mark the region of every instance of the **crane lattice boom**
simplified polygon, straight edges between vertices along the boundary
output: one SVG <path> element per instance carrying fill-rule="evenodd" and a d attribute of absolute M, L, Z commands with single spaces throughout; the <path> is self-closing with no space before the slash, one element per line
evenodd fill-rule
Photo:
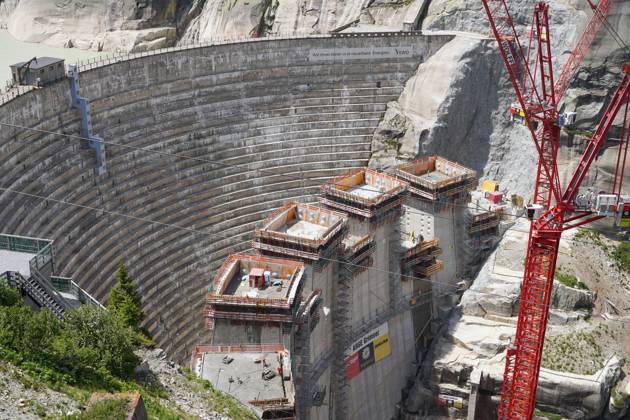
<path fill-rule="evenodd" d="M 499 413 L 499 419 L 531 419 L 533 414 L 554 275 L 562 231 L 603 218 L 590 210 L 576 209 L 574 199 L 585 175 L 604 143 L 608 132 L 622 106 L 630 96 L 630 65 L 624 65 L 622 81 L 602 118 L 565 190 L 561 188 L 558 175 L 557 154 L 560 142 L 560 123 L 558 104 L 569 80 L 577 70 L 593 40 L 603 21 L 591 21 L 586 30 L 592 32 L 582 36 L 558 81 L 554 86 L 549 7 L 544 1 L 537 2 L 534 9 L 527 52 L 523 49 L 505 0 L 482 0 L 487 15 L 529 130 L 536 146 L 539 156 L 534 195 L 534 204 L 526 257 L 516 333 L 506 352 L 506 362 Z M 605 16 L 614 0 L 601 0 L 594 15 Z"/>

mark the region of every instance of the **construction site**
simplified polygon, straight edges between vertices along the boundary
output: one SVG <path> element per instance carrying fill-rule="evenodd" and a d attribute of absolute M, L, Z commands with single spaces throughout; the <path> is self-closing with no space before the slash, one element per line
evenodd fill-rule
<path fill-rule="evenodd" d="M 556 6 L 546 2 L 477 1 L 468 18 L 440 0 L 405 3 L 404 29 L 377 23 L 392 11 L 351 20 L 328 33 L 257 36 L 252 38 L 168 47 L 68 64 L 59 58 L 41 57 L 11 65 L 12 84 L 0 101 L 0 282 L 18 289 L 32 309 L 49 309 L 59 320 L 84 303 L 105 309 L 119 261 L 126 260 L 146 315 L 141 327 L 168 356 L 263 419 L 331 420 L 511 419 L 554 418 L 619 420 L 630 416 L 630 340 L 630 268 L 625 266 L 630 219 L 627 152 L 630 141 L 630 51 L 624 41 L 630 36 L 630 4 L 608 0 Z"/>

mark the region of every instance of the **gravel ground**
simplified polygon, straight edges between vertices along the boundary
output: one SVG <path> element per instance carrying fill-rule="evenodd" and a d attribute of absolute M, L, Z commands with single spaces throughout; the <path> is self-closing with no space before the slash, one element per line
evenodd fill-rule
<path fill-rule="evenodd" d="M 49 417 L 57 418 L 77 412 L 79 408 L 79 404 L 68 396 L 41 386 L 18 368 L 0 361 L 0 420 L 8 420 L 23 419 L 28 420 Z M 180 366 L 166 359 L 166 354 L 160 349 L 142 350 L 136 352 L 143 362 L 135 369 L 139 377 L 143 377 L 147 381 L 158 383 L 166 390 L 168 397 L 162 400 L 163 404 L 176 408 L 192 416 L 205 420 L 230 420 L 230 418 L 216 412 L 211 401 L 211 393 L 196 381 L 188 379 Z"/>
<path fill-rule="evenodd" d="M 24 419 L 28 420 L 41 418 L 44 414 L 48 416 L 58 417 L 78 411 L 78 404 L 73 400 L 64 394 L 42 387 L 34 382 L 19 369 L 0 361 L 0 419 Z"/>
<path fill-rule="evenodd" d="M 136 370 L 140 375 L 152 377 L 152 380 L 158 380 L 166 390 L 169 395 L 167 400 L 169 404 L 175 406 L 185 413 L 192 415 L 204 420 L 230 420 L 229 418 L 221 415 L 213 410 L 213 406 L 209 398 L 211 394 L 200 385 L 186 378 L 180 366 L 166 359 L 166 355 L 162 349 L 155 349 L 151 350 L 142 350 L 135 353 L 143 360 Z"/>

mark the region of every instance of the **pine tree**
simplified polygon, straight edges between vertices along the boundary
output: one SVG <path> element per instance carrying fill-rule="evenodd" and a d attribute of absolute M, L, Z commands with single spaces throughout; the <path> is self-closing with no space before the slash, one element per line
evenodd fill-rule
<path fill-rule="evenodd" d="M 123 321 L 127 325 L 135 329 L 137 329 L 144 316 L 141 309 L 141 302 L 140 297 L 136 291 L 132 279 L 127 272 L 124 262 L 121 259 L 116 275 L 116 282 L 109 295 L 108 306 L 109 311 Z"/>

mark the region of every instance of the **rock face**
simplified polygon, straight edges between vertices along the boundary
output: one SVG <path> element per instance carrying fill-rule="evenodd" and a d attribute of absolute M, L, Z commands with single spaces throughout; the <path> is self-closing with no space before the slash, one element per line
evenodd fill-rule
<path fill-rule="evenodd" d="M 484 382 L 483 390 L 499 395 L 505 361 L 504 354 L 510 338 L 514 335 L 523 267 L 522 263 L 526 249 L 528 224 L 526 220 L 521 220 L 507 231 L 501 243 L 485 264 L 469 290 L 465 292 L 455 312 L 442 329 L 432 346 L 416 385 L 417 390 L 412 390 L 408 409 L 415 410 L 428 385 L 442 394 L 469 398 L 471 376 L 476 371 L 491 379 Z M 596 374 L 575 374 L 562 369 L 542 369 L 537 396 L 538 407 L 561 414 L 569 418 L 599 418 L 607 405 L 611 387 L 618 380 L 620 369 L 619 360 L 611 355 L 606 362 L 598 360 Z M 584 320 L 595 299 L 594 293 L 570 288 L 559 284 L 554 284 L 554 306 L 546 334 L 560 337 L 577 332 L 593 330 L 593 326 Z M 571 252 L 570 243 L 563 243 L 561 252 L 567 259 Z M 596 340 L 596 335 L 582 333 L 586 340 Z M 582 359 L 583 366 L 590 365 L 590 360 Z M 576 352 L 574 359 L 583 357 Z M 419 393 L 419 397 L 414 396 L 415 391 Z"/>
<path fill-rule="evenodd" d="M 438 154 L 480 171 L 484 168 L 489 151 L 487 138 L 491 135 L 492 117 L 498 107 L 497 85 L 501 75 L 500 58 L 490 41 L 458 36 L 436 54 L 420 65 L 416 73 L 407 83 L 398 101 L 390 102 L 385 116 L 374 136 L 372 144 L 373 155 L 369 166 L 384 168 L 390 167 L 405 160 L 410 160 L 421 154 Z"/>
<path fill-rule="evenodd" d="M 175 0 L 136 1 L 132 0 L 117 1 L 109 0 L 92 1 L 74 0 L 60 0 L 53 2 L 45 0 L 16 0 L 8 2 L 0 12 L 0 19 L 4 20 L 11 34 L 19 40 L 30 42 L 40 42 L 55 46 L 75 47 L 85 49 L 115 51 L 136 51 L 160 48 L 173 45 L 176 40 L 176 23 L 178 14 L 182 9 Z"/>
<path fill-rule="evenodd" d="M 209 0 L 204 2 L 201 12 L 195 17 L 185 29 L 179 42 L 181 44 L 204 42 L 214 39 L 259 37 L 268 34 L 275 16 L 275 11 L 278 7 L 278 0 L 255 0 L 251 1 L 227 0 Z"/>
<path fill-rule="evenodd" d="M 178 44 L 203 43 L 214 39 L 259 37 L 271 34 L 287 35 L 325 33 L 359 21 L 369 24 L 369 31 L 383 29 L 389 30 L 416 29 L 422 12 L 430 0 L 368 0 L 336 1 L 308 0 L 291 1 L 269 0 L 153 0 L 149 1 L 131 0 L 60 0 L 53 2 L 46 0 L 5 0 L 0 3 L 0 25 L 6 25 L 13 36 L 22 41 L 41 42 L 51 45 L 96 50 L 128 52 L 162 48 Z"/>

